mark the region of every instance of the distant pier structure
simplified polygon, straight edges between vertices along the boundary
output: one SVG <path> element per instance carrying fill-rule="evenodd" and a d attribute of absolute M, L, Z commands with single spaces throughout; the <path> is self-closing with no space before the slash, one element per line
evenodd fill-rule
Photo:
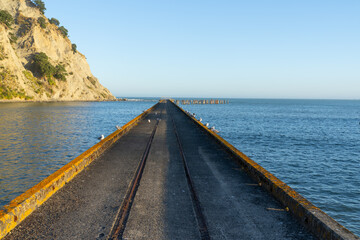
<path fill-rule="evenodd" d="M 229 100 L 211 99 L 202 100 L 196 99 L 198 100 L 191 100 L 187 99 L 185 100 L 176 100 L 176 104 L 179 105 L 180 105 L 180 102 L 182 105 L 199 104 L 229 104 Z"/>

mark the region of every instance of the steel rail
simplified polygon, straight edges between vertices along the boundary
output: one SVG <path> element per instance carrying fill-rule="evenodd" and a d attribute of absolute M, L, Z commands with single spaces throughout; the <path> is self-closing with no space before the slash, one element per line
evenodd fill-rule
<path fill-rule="evenodd" d="M 123 235 L 130 212 L 138 187 L 140 184 L 141 177 L 146 163 L 155 134 L 162 115 L 162 110 L 159 118 L 157 121 L 151 134 L 145 150 L 141 159 L 138 166 L 134 176 L 130 184 L 124 199 L 118 212 L 111 230 L 108 236 L 108 240 L 121 240 Z"/>
<path fill-rule="evenodd" d="M 211 240 L 207 225 L 205 216 L 201 207 L 201 205 L 196 192 L 189 170 L 184 152 L 179 136 L 174 119 L 172 115 L 168 110 L 168 114 L 169 114 L 172 121 L 173 127 L 176 137 L 182 159 L 183 164 L 187 180 L 188 185 L 190 190 L 193 206 L 195 212 L 201 239 L 204 240 Z M 169 110 L 168 106 L 167 109 Z"/>

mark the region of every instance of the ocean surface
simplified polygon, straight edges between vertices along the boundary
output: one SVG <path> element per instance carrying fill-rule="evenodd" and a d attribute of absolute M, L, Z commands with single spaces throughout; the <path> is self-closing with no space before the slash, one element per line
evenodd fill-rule
<path fill-rule="evenodd" d="M 201 117 L 204 123 L 208 122 L 217 129 L 222 137 L 297 191 L 336 220 L 359 236 L 360 233 L 360 101 L 320 100 L 273 100 L 251 99 L 230 99 L 230 104 L 214 105 L 179 105 L 186 110 L 196 113 L 197 118 Z M 22 103 L 0 103 L 0 207 L 4 205 L 70 161 L 96 143 L 101 134 L 108 135 L 116 130 L 115 125 L 121 126 L 153 105 L 154 101 L 133 101 L 129 102 Z"/>
<path fill-rule="evenodd" d="M 37 103 L 0 103 L 0 208 L 25 191 L 69 162 L 95 144 L 99 142 L 98 138 L 102 135 L 107 136 L 116 130 L 116 125 L 122 126 L 155 104 L 158 101 L 132 101 L 130 102 L 79 102 Z"/>

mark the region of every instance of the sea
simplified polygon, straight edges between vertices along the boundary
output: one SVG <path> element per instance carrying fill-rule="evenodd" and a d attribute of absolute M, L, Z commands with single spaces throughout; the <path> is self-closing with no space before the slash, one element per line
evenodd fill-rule
<path fill-rule="evenodd" d="M 276 99 L 229 99 L 229 104 L 179 105 L 184 109 L 196 114 L 196 118 L 202 118 L 202 123 L 207 123 L 219 131 L 219 135 L 309 200 L 354 233 L 360 236 L 360 100 L 298 100 Z M 156 103 L 158 99 L 144 98 L 134 98 L 123 102 L 68 102 L 46 103 L 0 103 L 0 208 L 25 191 L 67 163 L 98 142 L 98 137 L 102 134 L 106 136 L 116 130 L 116 125 L 123 125 Z"/>

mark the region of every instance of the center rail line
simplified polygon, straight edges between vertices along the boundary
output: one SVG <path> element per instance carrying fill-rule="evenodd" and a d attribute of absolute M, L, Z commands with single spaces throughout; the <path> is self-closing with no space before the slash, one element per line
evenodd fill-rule
<path fill-rule="evenodd" d="M 134 177 L 129 186 L 128 190 L 116 216 L 114 223 L 108 236 L 108 240 L 119 240 L 123 239 L 122 237 L 125 230 L 126 225 L 135 196 L 140 183 L 141 177 L 145 167 L 146 161 L 148 157 L 153 140 L 159 123 L 161 119 L 162 112 L 161 110 L 160 116 L 157 120 L 148 142 L 146 148 L 135 173 Z"/>
<path fill-rule="evenodd" d="M 168 114 L 170 115 L 172 122 L 177 141 L 182 159 L 187 181 L 190 191 L 194 209 L 196 215 L 196 219 L 197 221 L 201 239 L 204 240 L 211 240 L 207 225 L 205 216 L 201 207 L 201 205 L 196 192 L 189 170 L 184 152 L 178 133 L 174 119 L 172 115 L 168 110 Z"/>

